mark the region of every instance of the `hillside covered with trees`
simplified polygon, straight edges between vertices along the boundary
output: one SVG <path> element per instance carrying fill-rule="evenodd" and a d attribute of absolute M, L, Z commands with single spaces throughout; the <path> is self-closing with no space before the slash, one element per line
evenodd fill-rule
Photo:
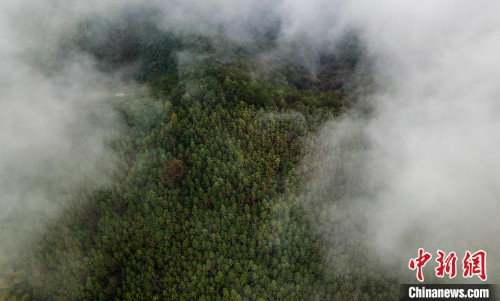
<path fill-rule="evenodd" d="M 313 72 L 299 54 L 308 52 L 307 46 L 278 42 L 272 29 L 251 40 L 236 40 L 223 35 L 161 30 L 147 21 L 148 17 L 129 17 L 113 21 L 95 17 L 81 24 L 76 34 L 61 45 L 61 53 L 78 50 L 95 59 L 102 72 L 122 74 L 126 79 L 137 83 L 135 89 L 112 95 L 104 101 L 115 110 L 124 126 L 108 143 L 117 155 L 118 167 L 112 173 L 108 184 L 98 190 L 80 191 L 72 195 L 69 204 L 57 218 L 50 220 L 40 234 L 14 262 L 0 266 L 0 300 L 387 300 L 396 296 L 398 288 L 394 280 L 373 273 L 358 241 L 337 246 L 337 255 L 356 262 L 357 270 L 333 266 L 329 261 L 325 233 L 316 228 L 318 216 L 311 215 L 303 207 L 305 200 L 295 197 L 308 178 L 306 154 L 316 147 L 315 133 L 327 121 L 339 118 L 356 105 L 355 82 L 370 85 L 369 75 L 359 73 L 363 58 L 363 48 L 354 35 L 346 35 L 337 48 L 317 54 Z M 46 63 L 47 72 L 57 72 L 58 61 Z"/>

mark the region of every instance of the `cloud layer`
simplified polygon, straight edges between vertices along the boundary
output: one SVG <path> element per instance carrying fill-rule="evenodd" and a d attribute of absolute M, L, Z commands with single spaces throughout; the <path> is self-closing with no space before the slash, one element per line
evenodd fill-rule
<path fill-rule="evenodd" d="M 114 155 L 107 146 L 106 141 L 117 128 L 116 116 L 102 101 L 110 96 L 113 79 L 96 71 L 95 64 L 90 58 L 78 53 L 68 53 L 64 56 L 59 55 L 61 40 L 78 20 L 70 10 L 59 10 L 50 5 L 55 3 L 48 1 L 28 6 L 28 1 L 3 1 L 0 10 L 0 63 L 2 67 L 0 74 L 0 238 L 0 257 L 15 255 L 18 248 L 33 236 L 47 217 L 53 217 L 77 191 L 90 187 L 98 187 L 106 182 L 106 173 L 110 172 Z"/>
<path fill-rule="evenodd" d="M 408 259 L 415 256 L 419 246 L 434 252 L 437 248 L 462 254 L 466 250 L 484 249 L 489 252 L 490 274 L 499 275 L 498 254 L 499 242 L 496 238 L 500 230 L 500 224 L 496 216 L 500 210 L 500 118 L 500 87 L 497 82 L 500 77 L 500 44 L 499 19 L 494 15 L 500 4 L 490 2 L 486 4 L 469 1 L 384 1 L 375 3 L 360 0 L 331 4 L 340 8 L 339 18 L 330 23 L 330 27 L 355 28 L 367 46 L 369 56 L 374 62 L 377 91 L 365 97 L 375 112 L 368 118 L 349 118 L 345 121 L 330 126 L 320 137 L 326 140 L 332 153 L 339 152 L 339 144 L 346 137 L 363 139 L 362 147 L 352 146 L 344 152 L 342 159 L 354 161 L 339 174 L 335 161 L 326 164 L 312 181 L 321 182 L 319 190 L 343 177 L 353 184 L 344 197 L 343 210 L 356 213 L 363 229 L 360 233 L 378 251 L 382 258 L 399 259 L 401 272 L 405 274 Z M 322 18 L 318 24 L 306 17 L 303 25 L 296 23 L 291 28 L 310 28 L 309 35 L 316 36 L 325 24 Z M 326 2 L 308 2 L 302 10 L 299 1 L 291 1 L 298 11 L 324 11 L 323 6 L 329 7 Z M 336 206 L 331 212 L 333 221 L 338 219 Z"/>
<path fill-rule="evenodd" d="M 3 1 L 0 5 L 0 154 L 0 219 L 8 219 L 17 210 L 35 212 L 24 216 L 29 219 L 51 211 L 53 199 L 63 190 L 81 186 L 102 172 L 96 167 L 110 155 L 106 147 L 107 128 L 113 128 L 113 117 L 107 113 L 100 117 L 104 124 L 94 122 L 90 108 L 99 105 L 99 100 L 114 94 L 106 83 L 114 80 L 96 71 L 94 61 L 78 52 L 63 58 L 58 55 L 58 46 L 80 20 L 91 13 L 114 15 L 123 7 L 130 5 L 156 7 L 160 13 L 157 21 L 164 28 L 194 28 L 205 32 L 229 34 L 236 38 L 254 34 L 278 20 L 280 41 L 304 38 L 318 46 L 332 45 L 347 30 L 355 30 L 366 45 L 369 58 L 373 60 L 377 92 L 363 96 L 373 109 L 371 116 L 352 117 L 326 126 L 320 137 L 329 154 L 322 157 L 311 186 L 318 190 L 324 189 L 323 199 L 344 198 L 330 211 L 334 222 L 340 219 L 339 212 L 346 210 L 359 226 L 360 235 L 382 254 L 400 255 L 402 265 L 420 247 L 453 251 L 483 248 L 489 251 L 491 262 L 500 261 L 494 251 L 500 247 L 496 239 L 500 226 L 496 215 L 500 208 L 500 130 L 499 107 L 500 87 L 497 82 L 500 77 L 500 20 L 497 16 L 500 4 L 492 2 L 481 3 L 470 1 L 366 1 L 285 0 L 277 2 L 251 1 L 147 1 L 46 1 Z M 39 67 L 45 64 L 58 64 L 59 74 L 45 74 Z M 340 194 L 326 188 L 335 186 L 344 191 Z M 497 274 L 498 264 L 491 267 Z"/>

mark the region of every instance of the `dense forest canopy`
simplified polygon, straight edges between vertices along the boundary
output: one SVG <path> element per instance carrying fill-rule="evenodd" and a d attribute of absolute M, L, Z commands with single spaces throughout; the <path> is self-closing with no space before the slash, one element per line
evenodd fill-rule
<path fill-rule="evenodd" d="M 425 274 L 425 283 L 495 283 L 500 275 L 500 220 L 497 216 L 500 209 L 500 116 L 499 2 L 456 1 L 282 0 L 63 0 L 1 0 L 0 5 L 0 247 L 0 300 L 396 300 L 404 283 L 417 283 Z M 457 258 L 457 277 L 442 277 L 429 263 L 422 275 L 414 270 L 416 253 L 442 265 L 435 255 L 442 254 L 481 254 L 483 271 L 469 279 L 473 260 Z M 460 275 L 460 262 L 466 272 Z"/>
<path fill-rule="evenodd" d="M 208 34 L 199 32 L 166 30 L 155 26 L 155 12 L 128 13 L 113 19 L 96 15 L 81 22 L 71 37 L 63 41 L 58 49 L 58 57 L 63 58 L 76 51 L 93 59 L 101 73 L 120 74 L 123 80 L 136 83 L 133 88 L 121 90 L 120 86 L 101 105 L 111 106 L 123 126 L 106 140 L 117 156 L 117 166 L 103 187 L 68 193 L 67 204 L 57 218 L 48 218 L 38 234 L 13 261 L 0 266 L 0 300 L 302 300 L 385 300 L 398 296 L 395 281 L 375 272 L 360 241 L 345 239 L 336 248 L 336 257 L 357 264 L 336 266 L 327 251 L 327 234 L 319 228 L 321 212 L 307 212 L 302 205 L 309 200 L 298 195 L 308 178 L 309 153 L 320 146 L 313 136 L 326 121 L 341 117 L 355 105 L 359 86 L 368 87 L 372 84 L 362 45 L 354 33 L 346 34 L 335 48 L 322 50 L 304 59 L 303 54 L 314 50 L 305 43 L 278 41 L 276 32 L 279 23 L 249 39 L 237 40 L 222 33 Z M 37 57 L 35 51 L 34 60 L 48 74 L 58 72 L 61 61 Z"/>

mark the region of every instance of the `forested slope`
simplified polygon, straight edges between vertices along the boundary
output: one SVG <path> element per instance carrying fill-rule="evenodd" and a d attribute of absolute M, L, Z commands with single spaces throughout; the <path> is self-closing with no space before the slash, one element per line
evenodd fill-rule
<path fill-rule="evenodd" d="M 384 277 L 361 270 L 352 271 L 329 265 L 323 234 L 315 229 L 300 200 L 294 198 L 307 176 L 297 170 L 308 149 L 314 146 L 314 134 L 324 122 L 342 115 L 354 104 L 345 83 L 355 71 L 361 52 L 354 37 L 346 37 L 345 43 L 335 52 L 320 55 L 319 69 L 313 74 L 290 56 L 281 57 L 273 50 L 277 48 L 275 41 L 263 39 L 253 43 L 234 41 L 226 37 L 164 32 L 143 23 L 122 27 L 94 20 L 82 25 L 80 35 L 64 47 L 81 49 L 98 60 L 104 72 L 124 71 L 130 78 L 140 83 L 140 87 L 119 97 L 111 96 L 107 101 L 118 113 L 125 127 L 109 143 L 119 156 L 119 166 L 113 174 L 109 185 L 99 190 L 76 194 L 67 209 L 47 226 L 40 237 L 14 266 L 0 268 L 0 300 L 13 297 L 40 300 L 330 300 L 384 300 L 396 296 L 394 285 Z M 347 247 L 339 246 L 342 256 L 353 256 Z M 262 57 L 273 52 L 273 65 L 268 64 Z"/>

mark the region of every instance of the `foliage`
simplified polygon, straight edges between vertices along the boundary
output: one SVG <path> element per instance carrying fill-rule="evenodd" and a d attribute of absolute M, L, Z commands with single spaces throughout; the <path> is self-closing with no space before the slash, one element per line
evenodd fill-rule
<path fill-rule="evenodd" d="M 113 101 L 128 129 L 110 142 L 121 157 L 122 165 L 112 186 L 97 192 L 75 196 L 74 206 L 49 226 L 18 266 L 29 272 L 24 281 L 30 285 L 26 289 L 38 300 L 264 300 L 322 299 L 383 300 L 395 297 L 394 286 L 383 276 L 368 274 L 362 269 L 337 271 L 328 262 L 326 243 L 309 219 L 301 203 L 294 200 L 294 191 L 298 190 L 303 180 L 294 173 L 305 152 L 304 139 L 315 132 L 324 121 L 345 113 L 344 90 L 320 80 L 316 84 L 304 79 L 307 71 L 291 63 L 270 73 L 260 72 L 259 50 L 232 52 L 231 59 L 222 59 L 220 50 L 206 37 L 163 33 L 149 26 L 100 27 L 91 22 L 76 42 L 79 47 L 93 55 L 111 70 L 133 62 L 141 65 L 134 77 L 149 87 L 150 91 Z M 0 293 L 11 293 L 21 282 L 1 279 Z M 350 256 L 350 250 L 339 248 L 339 256 Z M 231 41 L 222 39 L 227 47 L 238 49 Z M 325 66 L 337 69 L 330 58 Z M 356 252 L 357 260 L 363 263 L 362 252 Z M 121 51 L 115 52 L 109 43 Z"/>

